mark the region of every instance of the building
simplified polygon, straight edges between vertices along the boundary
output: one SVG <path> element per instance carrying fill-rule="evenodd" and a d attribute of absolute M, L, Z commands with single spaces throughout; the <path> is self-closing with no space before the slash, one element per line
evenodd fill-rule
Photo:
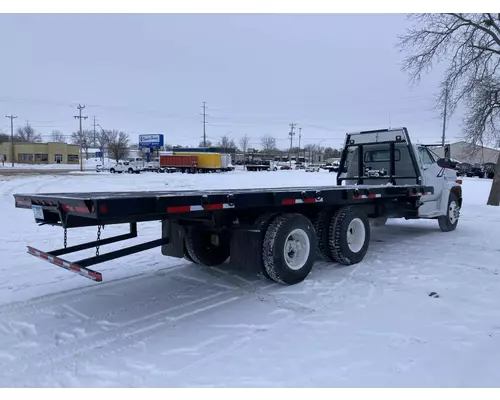
<path fill-rule="evenodd" d="M 490 162 L 496 164 L 500 154 L 500 150 L 496 150 L 488 147 L 473 145 L 464 141 L 454 143 L 450 144 L 450 157 L 462 163 L 477 164 L 489 163 Z M 439 147 L 437 148 L 431 148 L 433 152 L 440 157 L 444 157 L 444 147 Z"/>
<path fill-rule="evenodd" d="M 14 162 L 25 164 L 78 164 L 80 149 L 79 145 L 52 142 L 46 143 L 38 143 L 14 142 Z M 12 146 L 11 142 L 0 142 L 0 160 L 7 162 L 12 162 Z"/>

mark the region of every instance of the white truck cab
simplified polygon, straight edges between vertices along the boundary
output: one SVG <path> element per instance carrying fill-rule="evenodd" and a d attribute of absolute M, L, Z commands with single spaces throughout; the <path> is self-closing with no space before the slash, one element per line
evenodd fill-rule
<path fill-rule="evenodd" d="M 418 194 L 420 201 L 418 208 L 418 218 L 433 219 L 438 219 L 441 230 L 445 231 L 454 230 L 458 222 L 462 200 L 462 192 L 461 183 L 455 169 L 456 164 L 450 157 L 440 158 L 430 151 L 433 146 L 412 143 L 406 128 L 388 130 L 368 131 L 351 137 L 348 149 L 344 151 L 341 161 L 341 166 L 337 178 L 338 184 L 353 185 L 420 185 L 433 188 L 433 191 Z"/>
<path fill-rule="evenodd" d="M 110 167 L 110 172 L 113 173 L 121 173 L 125 172 L 130 173 L 138 173 L 142 170 L 142 166 L 135 162 L 125 161 L 121 161 L 117 163 Z"/>

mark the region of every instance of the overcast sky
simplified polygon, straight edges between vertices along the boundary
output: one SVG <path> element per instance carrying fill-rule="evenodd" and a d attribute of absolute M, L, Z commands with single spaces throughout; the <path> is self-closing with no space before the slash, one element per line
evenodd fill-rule
<path fill-rule="evenodd" d="M 84 127 L 91 128 L 93 115 L 105 129 L 112 128 L 127 131 L 135 142 L 139 133 L 163 133 L 168 144 L 197 145 L 202 135 L 201 103 L 206 100 L 208 114 L 207 137 L 214 142 L 227 132 L 236 139 L 246 133 L 251 137 L 251 147 L 260 147 L 260 136 L 267 133 L 276 137 L 281 148 L 289 146 L 289 123 L 293 122 L 302 128 L 302 144 L 321 142 L 323 146 L 341 147 L 345 132 L 369 129 L 406 126 L 415 139 L 431 143 L 440 141 L 442 123 L 439 114 L 431 109 L 440 78 L 439 70 L 425 77 L 418 87 L 412 88 L 406 75 L 400 68 L 403 57 L 395 47 L 398 37 L 410 24 L 403 15 L 69 15 L 0 15 L 0 36 L 3 40 L 0 67 L 0 131 L 9 132 L 9 120 L 2 116 L 12 113 L 18 116 L 15 124 L 25 124 L 27 120 L 48 139 L 53 128 L 68 134 L 78 129 L 76 104 L 86 104 Z M 460 137 L 460 113 L 450 119 L 447 135 L 450 139 Z"/>

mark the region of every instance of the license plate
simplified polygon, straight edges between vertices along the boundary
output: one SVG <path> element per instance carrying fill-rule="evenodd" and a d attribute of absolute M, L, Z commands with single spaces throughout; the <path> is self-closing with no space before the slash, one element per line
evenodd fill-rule
<path fill-rule="evenodd" d="M 44 218 L 43 210 L 41 206 L 39 206 L 33 205 L 32 208 L 34 215 L 35 219 L 39 220 L 43 220 Z"/>

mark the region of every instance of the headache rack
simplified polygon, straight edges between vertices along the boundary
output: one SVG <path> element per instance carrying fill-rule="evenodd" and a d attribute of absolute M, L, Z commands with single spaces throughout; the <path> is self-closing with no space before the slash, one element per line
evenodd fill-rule
<path fill-rule="evenodd" d="M 337 185 L 341 186 L 343 181 L 350 181 L 357 180 L 357 185 L 363 185 L 365 179 L 374 180 L 388 180 L 392 185 L 397 185 L 397 179 L 414 179 L 417 185 L 421 185 L 421 180 L 420 171 L 411 141 L 406 128 L 398 128 L 396 129 L 386 129 L 365 131 L 347 134 L 346 139 L 342 153 L 337 178 Z M 387 145 L 389 150 L 390 157 L 389 164 L 389 174 L 386 176 L 365 176 L 363 150 L 374 145 Z M 410 158 L 415 174 L 410 176 L 400 176 L 396 175 L 396 144 L 405 144 L 408 149 Z M 358 152 L 358 162 L 357 175 L 349 177 L 340 175 L 347 173 L 346 161 L 351 148 L 356 148 Z"/>

